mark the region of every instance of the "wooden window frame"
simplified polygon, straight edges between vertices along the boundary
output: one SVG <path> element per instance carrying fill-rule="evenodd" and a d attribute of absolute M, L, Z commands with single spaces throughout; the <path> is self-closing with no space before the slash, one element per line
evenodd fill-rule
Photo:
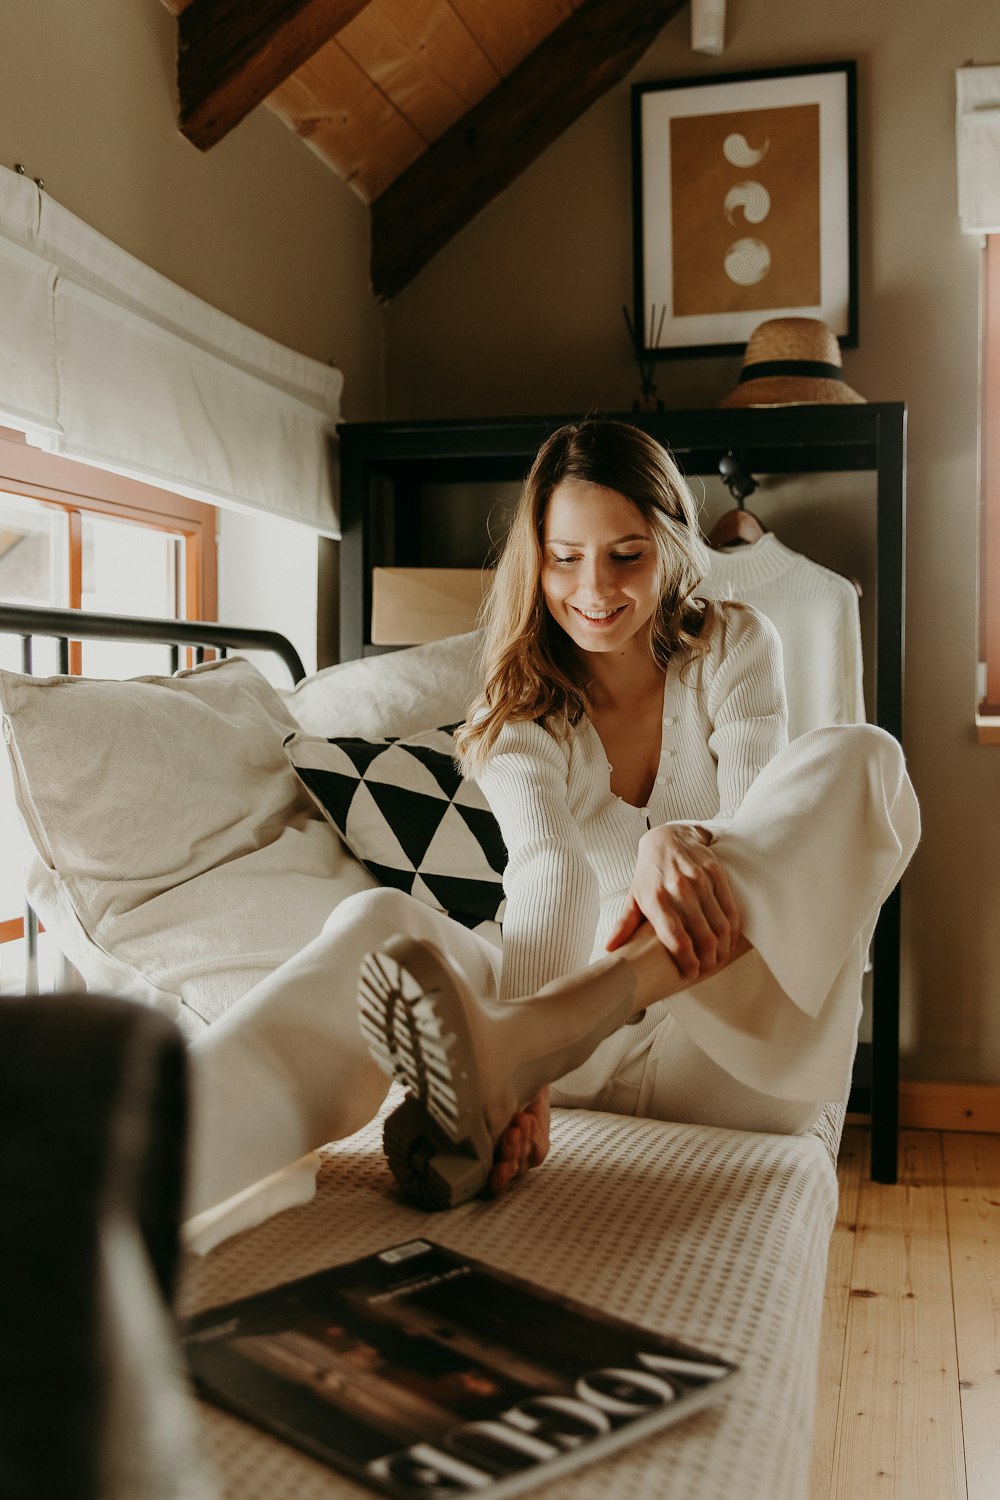
<path fill-rule="evenodd" d="M 81 608 L 80 586 L 82 547 L 82 519 L 85 514 L 99 514 L 183 536 L 186 544 L 184 578 L 183 617 L 189 620 L 215 620 L 217 616 L 216 508 L 126 477 L 42 451 L 29 445 L 23 434 L 0 426 L 0 492 L 29 497 L 68 515 L 71 583 L 69 606 Z M 25 933 L 22 917 L 0 920 L 0 944 L 21 939 Z M 72 676 L 82 673 L 82 644 L 78 641 L 69 641 L 69 670 Z"/>
<path fill-rule="evenodd" d="M 24 935 L 24 919 L 20 917 L 0 920 L 0 945 L 8 942 L 19 941 Z M 45 930 L 39 922 L 39 933 Z"/>
<path fill-rule="evenodd" d="M 0 491 L 28 496 L 70 514 L 71 575 L 80 571 L 72 566 L 72 552 L 81 547 L 81 515 L 89 511 L 183 535 L 187 544 L 185 575 L 184 617 L 193 620 L 215 620 L 217 615 L 217 579 L 216 508 L 114 473 L 44 452 L 27 444 L 23 434 L 0 427 Z M 70 607 L 80 608 L 80 598 L 70 598 Z"/>
<path fill-rule="evenodd" d="M 980 592 L 979 637 L 980 677 L 976 720 L 979 743 L 1000 745 L 1000 233 L 986 236 L 983 253 L 981 337 L 982 362 L 980 448 Z"/>

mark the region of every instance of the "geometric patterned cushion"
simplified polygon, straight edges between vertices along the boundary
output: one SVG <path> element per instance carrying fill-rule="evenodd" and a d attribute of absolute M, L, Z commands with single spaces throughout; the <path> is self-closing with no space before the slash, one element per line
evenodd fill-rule
<path fill-rule="evenodd" d="M 399 888 L 472 929 L 484 922 L 501 922 L 505 900 L 501 881 L 508 856 L 496 821 L 478 785 L 463 778 L 454 760 L 453 725 L 400 738 L 318 738 L 298 733 L 284 742 L 291 765 L 347 846 L 381 884 Z"/>

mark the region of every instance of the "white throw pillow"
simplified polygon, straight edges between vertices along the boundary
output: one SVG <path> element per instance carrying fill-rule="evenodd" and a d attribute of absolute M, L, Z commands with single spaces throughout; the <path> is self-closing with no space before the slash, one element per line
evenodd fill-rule
<path fill-rule="evenodd" d="M 283 701 L 301 729 L 312 735 L 378 737 L 388 735 L 401 736 L 464 720 L 469 703 L 478 691 L 474 657 L 481 637 L 475 631 L 399 651 L 380 654 L 328 667 L 304 679 L 296 688 L 282 692 Z"/>
<path fill-rule="evenodd" d="M 311 940 L 342 896 L 376 884 L 323 822 L 288 763 L 282 742 L 296 727 L 276 692 L 250 662 L 235 657 L 174 675 L 118 682 L 68 677 L 36 678 L 0 671 L 0 699 L 19 806 L 40 858 L 29 875 L 29 891 L 43 921 L 92 986 L 156 1003 L 192 1031 L 221 1013 L 251 985 Z"/>
<path fill-rule="evenodd" d="M 121 682 L 72 677 L 37 678 L 0 672 L 0 700 L 7 720 L 18 802 L 38 851 L 76 891 L 79 906 L 93 920 L 128 909 L 274 838 L 300 803 L 299 789 L 281 753 L 281 740 L 291 726 L 276 694 L 250 663 L 236 657 L 169 677 L 139 678 Z"/>

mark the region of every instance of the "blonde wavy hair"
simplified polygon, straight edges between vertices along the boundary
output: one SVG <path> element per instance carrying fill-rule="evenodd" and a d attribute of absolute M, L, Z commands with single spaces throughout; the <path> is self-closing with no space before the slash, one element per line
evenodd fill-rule
<path fill-rule="evenodd" d="M 500 552 L 494 582 L 482 611 L 483 640 L 478 658 L 484 686 L 456 737 L 456 751 L 464 773 L 474 776 L 487 759 L 503 727 L 507 722 L 536 721 L 557 738 L 564 738 L 588 711 L 587 683 L 581 680 L 579 660 L 568 636 L 547 611 L 541 584 L 546 510 L 553 491 L 564 481 L 593 483 L 623 495 L 638 509 L 655 545 L 659 563 L 660 604 L 649 625 L 649 650 L 663 671 L 679 652 L 691 660 L 708 649 L 708 623 L 715 606 L 691 596 L 708 569 L 708 551 L 699 531 L 695 501 L 669 452 L 642 430 L 622 422 L 589 420 L 557 429 L 542 445 L 527 477 Z"/>

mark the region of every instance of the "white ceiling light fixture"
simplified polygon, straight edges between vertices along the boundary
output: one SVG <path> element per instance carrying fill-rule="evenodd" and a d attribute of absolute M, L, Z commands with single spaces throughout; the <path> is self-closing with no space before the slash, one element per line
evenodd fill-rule
<path fill-rule="evenodd" d="M 726 0 L 691 0 L 691 49 L 708 55 L 718 55 L 723 52 L 725 44 L 725 28 Z"/>

